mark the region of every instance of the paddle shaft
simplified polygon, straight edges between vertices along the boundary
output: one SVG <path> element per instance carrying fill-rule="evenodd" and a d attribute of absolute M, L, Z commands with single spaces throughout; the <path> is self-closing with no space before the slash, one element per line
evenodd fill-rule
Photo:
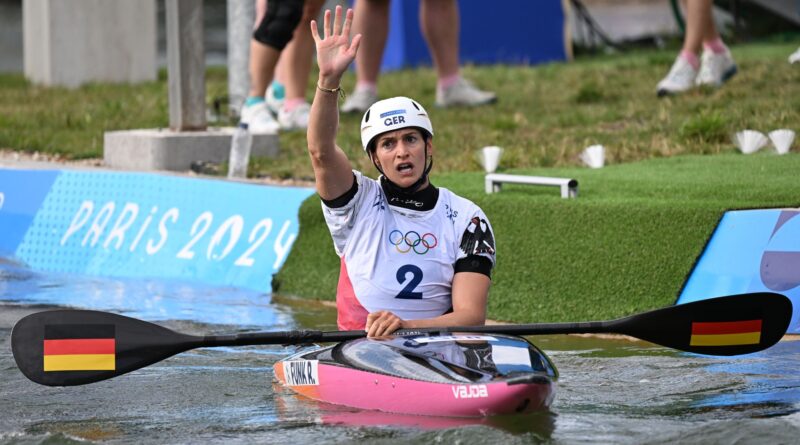
<path fill-rule="evenodd" d="M 580 334 L 601 333 L 625 333 L 615 329 L 619 321 L 595 321 L 593 322 L 528 324 L 513 325 L 465 326 L 459 327 L 408 329 L 397 331 L 393 335 L 411 335 L 448 332 L 485 333 L 516 335 Z M 367 333 L 362 330 L 340 331 L 296 330 L 294 331 L 246 333 L 229 335 L 205 336 L 199 347 L 211 347 L 286 344 L 305 344 L 339 342 L 365 337 Z"/>
<path fill-rule="evenodd" d="M 338 331 L 294 330 L 295 331 L 261 332 L 247 333 L 228 335 L 212 335 L 203 337 L 201 347 L 244 346 L 250 345 L 301 344 L 307 344 L 333 342 L 337 342 L 366 337 L 366 331 Z"/>

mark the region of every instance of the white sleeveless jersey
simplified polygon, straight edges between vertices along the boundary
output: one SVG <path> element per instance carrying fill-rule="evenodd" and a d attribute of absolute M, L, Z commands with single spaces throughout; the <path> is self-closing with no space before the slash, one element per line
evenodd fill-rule
<path fill-rule="evenodd" d="M 359 188 L 351 201 L 342 208 L 329 208 L 323 203 L 323 212 L 334 242 L 335 250 L 342 260 L 337 297 L 340 330 L 363 329 L 368 313 L 383 310 L 391 311 L 400 318 L 409 320 L 436 317 L 452 309 L 451 292 L 455 262 L 471 254 L 486 256 L 494 265 L 495 257 L 491 228 L 483 211 L 472 202 L 456 195 L 444 188 L 439 188 L 439 196 L 434 209 L 426 211 L 416 211 L 389 205 L 378 181 L 365 177 L 360 172 L 354 171 Z M 487 236 L 475 236 L 475 232 L 488 234 L 489 242 L 479 246 L 475 238 L 486 240 Z"/>

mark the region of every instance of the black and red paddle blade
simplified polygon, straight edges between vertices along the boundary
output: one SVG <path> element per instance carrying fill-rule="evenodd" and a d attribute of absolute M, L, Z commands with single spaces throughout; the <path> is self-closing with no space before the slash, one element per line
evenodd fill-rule
<path fill-rule="evenodd" d="M 69 386 L 90 383 L 114 377 L 143 367 L 202 344 L 202 338 L 180 334 L 158 325 L 111 313 L 81 310 L 52 310 L 28 315 L 19 321 L 12 330 L 12 349 L 17 365 L 26 377 L 37 383 L 50 386 Z"/>
<path fill-rule="evenodd" d="M 672 348 L 700 354 L 728 356 L 752 353 L 767 349 L 779 341 L 786 333 L 792 317 L 792 304 L 790 299 L 781 294 L 765 292 L 744 294 L 714 298 L 669 307 L 609 322 L 609 330 L 618 332 Z"/>
<path fill-rule="evenodd" d="M 451 327 L 443 330 L 454 332 L 489 333 L 499 333 L 515 335 L 591 334 L 623 334 L 671 348 L 701 354 L 727 356 L 745 354 L 761 351 L 777 343 L 786 332 L 792 317 L 792 303 L 786 296 L 776 293 L 759 292 L 715 298 L 673 306 L 637 314 L 616 320 L 563 323 L 542 323 L 530 324 Z M 427 332 L 436 329 L 417 329 L 397 332 L 408 334 Z"/>

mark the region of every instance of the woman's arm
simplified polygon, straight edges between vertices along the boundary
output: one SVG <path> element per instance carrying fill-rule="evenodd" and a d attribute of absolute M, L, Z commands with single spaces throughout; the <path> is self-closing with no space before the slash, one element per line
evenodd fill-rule
<path fill-rule="evenodd" d="M 459 272 L 454 275 L 452 290 L 452 297 L 453 311 L 435 318 L 404 321 L 407 328 L 459 326 L 471 326 L 484 325 L 486 318 L 486 309 L 488 298 L 488 293 L 491 282 L 490 278 L 486 275 L 474 272 Z"/>
<path fill-rule="evenodd" d="M 352 187 L 354 181 L 350 162 L 341 148 L 337 146 L 335 141 L 339 125 L 338 102 L 341 78 L 355 57 L 361 38 L 360 34 L 355 36 L 350 42 L 350 31 L 353 15 L 352 9 L 348 9 L 343 24 L 341 17 L 342 7 L 337 5 L 332 25 L 330 10 L 326 10 L 324 16 L 323 37 L 319 36 L 316 20 L 311 21 L 311 32 L 315 41 L 319 71 L 318 86 L 312 103 L 307 134 L 308 149 L 314 171 L 317 191 L 322 199 L 331 200 L 343 195 Z"/>
<path fill-rule="evenodd" d="M 457 326 L 475 326 L 484 324 L 486 317 L 486 307 L 488 299 L 488 293 L 491 281 L 487 275 L 475 272 L 459 272 L 454 275 L 452 290 L 452 297 L 453 311 L 434 318 L 413 320 L 402 320 L 390 311 L 377 311 L 368 315 L 365 329 L 370 337 L 377 337 L 390 334 L 398 329 Z"/>

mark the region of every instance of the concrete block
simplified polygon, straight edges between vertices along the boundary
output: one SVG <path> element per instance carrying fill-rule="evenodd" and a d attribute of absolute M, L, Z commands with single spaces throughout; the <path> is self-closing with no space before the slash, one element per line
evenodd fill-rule
<path fill-rule="evenodd" d="M 53 86 L 77 87 L 88 82 L 136 82 L 157 80 L 157 53 L 156 0 L 24 0 L 23 5 L 23 40 L 24 70 L 26 77 L 34 83 Z"/>
<path fill-rule="evenodd" d="M 107 167 L 138 171 L 161 170 L 185 171 L 190 169 L 192 163 L 198 161 L 221 163 L 228 160 L 234 127 L 224 127 L 222 128 L 210 128 L 206 131 L 178 132 L 167 129 L 143 129 L 106 132 L 104 136 L 104 161 Z M 276 157 L 279 149 L 278 135 L 270 133 L 254 133 L 251 157 Z"/>

